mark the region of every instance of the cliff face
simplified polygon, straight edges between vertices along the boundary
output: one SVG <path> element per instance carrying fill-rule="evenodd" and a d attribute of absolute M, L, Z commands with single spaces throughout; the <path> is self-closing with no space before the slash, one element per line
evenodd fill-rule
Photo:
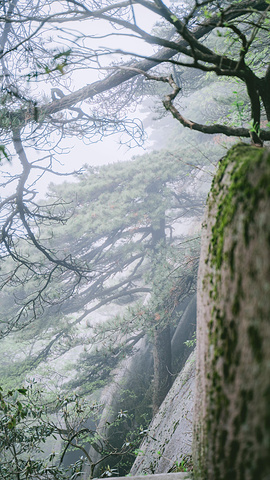
<path fill-rule="evenodd" d="M 197 377 L 194 437 L 194 459 L 197 478 L 211 480 L 265 480 L 270 478 L 270 291 L 270 151 L 241 144 L 234 147 L 221 162 L 209 195 L 202 235 L 202 247 L 199 272 L 197 320 Z"/>
<path fill-rule="evenodd" d="M 184 459 L 190 459 L 192 452 L 192 427 L 195 383 L 195 352 L 184 344 L 185 341 L 191 339 L 195 329 L 196 323 L 196 296 L 194 295 L 187 303 L 184 313 L 172 339 L 172 356 L 174 360 L 174 369 L 180 371 L 175 380 L 171 388 L 148 429 L 148 432 L 139 450 L 138 456 L 132 468 L 130 473 L 134 475 L 166 473 L 172 469 L 176 463 L 180 463 Z"/>
<path fill-rule="evenodd" d="M 172 469 L 176 461 L 180 463 L 182 459 L 191 455 L 192 443 L 192 423 L 194 396 L 195 372 L 195 351 L 189 357 L 184 368 L 178 376 L 149 427 L 147 435 L 140 447 L 140 451 L 136 460 L 131 470 L 131 475 L 138 475 L 156 473 L 165 473 Z"/>

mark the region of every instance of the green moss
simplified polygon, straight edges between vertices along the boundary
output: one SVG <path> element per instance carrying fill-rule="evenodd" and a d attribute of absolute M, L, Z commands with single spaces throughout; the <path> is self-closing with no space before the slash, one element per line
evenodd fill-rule
<path fill-rule="evenodd" d="M 178 420 L 174 422 L 173 425 L 173 433 L 174 433 L 178 426 L 179 422 L 179 420 Z"/>
<path fill-rule="evenodd" d="M 211 315 L 208 321 L 208 352 L 212 362 L 207 367 L 207 406 L 204 441 L 201 447 L 200 468 L 204 475 L 205 467 L 204 455 L 208 456 L 208 448 L 211 453 L 212 466 L 216 480 L 219 478 L 219 468 L 222 463 L 226 466 L 228 480 L 241 479 L 241 467 L 244 479 L 247 461 L 251 461 L 249 439 L 246 444 L 247 452 L 242 449 L 240 454 L 240 445 L 237 438 L 240 431 L 245 428 L 250 414 L 249 407 L 253 400 L 253 390 L 248 388 L 240 392 L 238 405 L 236 409 L 237 415 L 233 420 L 234 429 L 233 442 L 229 437 L 226 430 L 226 422 L 231 414 L 232 409 L 230 402 L 237 371 L 241 358 L 241 339 L 238 318 L 245 300 L 242 277 L 237 256 L 240 252 L 245 262 L 245 247 L 248 247 L 253 235 L 251 227 L 256 218 L 259 203 L 270 196 L 270 151 L 240 144 L 232 148 L 221 162 L 216 176 L 213 182 L 208 202 L 209 218 L 215 214 L 215 222 L 212 228 L 207 257 L 205 261 L 207 272 L 202 284 L 205 292 L 209 292 L 208 300 L 211 306 Z M 258 363 L 262 362 L 262 339 L 255 325 L 247 326 L 249 343 L 254 356 Z M 265 441 L 265 428 L 262 424 L 255 432 L 260 444 Z M 230 288 L 229 280 L 232 280 L 232 292 L 224 293 L 224 272 L 227 281 L 226 288 Z M 227 298 L 230 305 L 223 309 L 222 305 Z M 251 277 L 257 277 L 255 266 Z M 270 414 L 265 420 L 266 424 L 270 423 Z M 270 390 L 264 395 L 270 398 Z M 245 462 L 242 469 L 241 462 Z M 207 478 L 206 472 L 203 478 Z"/>
<path fill-rule="evenodd" d="M 256 182 L 251 183 L 254 170 L 258 171 L 258 167 L 261 163 L 265 154 L 265 150 L 249 146 L 245 144 L 239 144 L 232 148 L 227 155 L 221 162 L 212 186 L 209 204 L 209 213 L 213 209 L 217 210 L 209 247 L 207 262 L 214 269 L 212 274 L 207 273 L 211 278 L 210 298 L 213 306 L 209 323 L 209 345 L 215 348 L 212 363 L 212 372 L 210 380 L 212 390 L 210 394 L 213 402 L 213 409 L 211 415 L 216 417 L 215 421 L 220 417 L 222 409 L 226 408 L 226 397 L 220 387 L 221 383 L 220 374 L 217 370 L 218 361 L 222 357 L 222 382 L 233 383 L 235 379 L 235 373 L 240 361 L 240 355 L 241 349 L 237 347 L 239 339 L 237 318 L 241 309 L 241 303 L 244 298 L 241 272 L 236 271 L 235 256 L 239 223 L 236 228 L 229 246 L 225 252 L 224 244 L 227 233 L 232 233 L 230 227 L 235 218 L 239 213 L 244 212 L 244 220 L 239 217 L 242 222 L 243 242 L 246 247 L 250 240 L 250 224 L 254 221 L 259 201 L 266 195 L 270 194 L 270 156 L 267 151 L 267 168 Z M 224 262 L 228 265 L 233 278 L 237 272 L 237 286 L 231 308 L 233 318 L 228 322 L 225 311 L 221 310 L 218 305 L 221 282 L 221 268 Z M 249 338 L 253 353 L 257 361 L 261 361 L 261 340 L 257 331 L 252 326 L 249 330 Z M 241 405 L 241 416 L 238 420 L 239 425 L 245 415 L 245 398 Z M 224 181 L 225 175 L 229 178 Z"/>
<path fill-rule="evenodd" d="M 262 340 L 261 336 L 257 327 L 253 325 L 250 325 L 247 330 L 249 341 L 254 357 L 258 363 L 261 363 L 263 359 L 262 352 Z"/>
<path fill-rule="evenodd" d="M 218 453 L 219 457 L 222 457 L 224 453 L 224 450 L 226 445 L 228 434 L 227 430 L 222 429 L 219 435 L 218 442 L 219 446 L 218 447 Z"/>
<path fill-rule="evenodd" d="M 234 274 L 234 252 L 237 245 L 236 241 L 233 242 L 230 251 L 225 254 L 224 249 L 225 230 L 232 222 L 240 205 L 245 214 L 243 229 L 244 240 L 246 247 L 250 241 L 249 234 L 250 225 L 253 221 L 259 202 L 266 194 L 270 195 L 270 169 L 267 169 L 258 181 L 256 185 L 252 185 L 250 181 L 250 176 L 262 161 L 265 154 L 265 150 L 243 144 L 238 144 L 230 150 L 227 156 L 220 162 L 220 166 L 211 188 L 212 198 L 210 205 L 210 211 L 216 203 L 218 198 L 219 203 L 217 209 L 216 222 L 212 229 L 212 236 L 209 248 L 209 253 L 212 266 L 220 269 L 225 257 L 229 262 L 231 270 Z M 231 180 L 225 183 L 229 186 L 221 184 L 225 174 L 229 171 L 230 164 L 234 164 L 229 174 Z M 270 166 L 270 156 L 267 151 L 267 162 Z"/>
<path fill-rule="evenodd" d="M 240 299 L 238 295 L 236 295 L 234 301 L 233 305 L 232 306 L 232 312 L 235 316 L 236 315 L 239 313 L 240 309 Z"/>
<path fill-rule="evenodd" d="M 265 422 L 265 428 L 269 433 L 270 429 L 270 408 L 268 408 L 266 409 Z M 269 407 L 270 403 L 270 386 L 267 386 L 265 390 L 263 395 L 265 400 L 265 404 Z M 270 439 L 268 434 L 269 448 L 270 450 Z"/>
<path fill-rule="evenodd" d="M 246 390 L 242 389 L 239 396 L 240 406 L 239 413 L 235 418 L 233 423 L 234 425 L 234 435 L 236 438 L 241 428 L 245 423 L 248 417 L 248 407 L 253 398 L 253 391 L 251 390 Z"/>
<path fill-rule="evenodd" d="M 238 454 L 239 454 L 240 446 L 239 442 L 237 440 L 233 440 L 230 445 L 228 463 L 228 470 L 227 470 L 225 479 L 228 480 L 233 480 L 237 478 L 236 465 Z"/>
<path fill-rule="evenodd" d="M 235 262 L 234 257 L 235 249 L 237 245 L 237 243 L 238 242 L 234 241 L 228 255 L 228 259 L 232 275 L 235 271 Z"/>
<path fill-rule="evenodd" d="M 264 436 L 262 430 L 260 426 L 256 426 L 255 431 L 256 439 L 259 444 L 263 443 Z"/>

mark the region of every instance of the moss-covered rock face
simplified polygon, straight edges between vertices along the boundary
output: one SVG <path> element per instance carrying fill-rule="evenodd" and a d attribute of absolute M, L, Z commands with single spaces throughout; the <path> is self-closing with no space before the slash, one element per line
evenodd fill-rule
<path fill-rule="evenodd" d="M 203 228 L 198 290 L 197 377 L 197 389 L 195 406 L 194 457 L 197 478 L 211 480 L 263 480 L 270 478 L 270 150 L 240 144 L 232 148 L 221 162 L 209 195 Z"/>

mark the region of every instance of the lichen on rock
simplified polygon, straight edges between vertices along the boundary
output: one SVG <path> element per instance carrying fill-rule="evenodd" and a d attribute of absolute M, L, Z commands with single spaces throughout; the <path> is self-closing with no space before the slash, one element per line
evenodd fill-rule
<path fill-rule="evenodd" d="M 202 235 L 202 247 L 199 272 L 198 290 L 197 377 L 194 437 L 194 456 L 197 478 L 211 480 L 256 480 L 270 478 L 270 416 L 269 412 L 270 376 L 270 180 L 270 150 L 239 144 L 232 148 L 221 161 L 209 194 Z"/>

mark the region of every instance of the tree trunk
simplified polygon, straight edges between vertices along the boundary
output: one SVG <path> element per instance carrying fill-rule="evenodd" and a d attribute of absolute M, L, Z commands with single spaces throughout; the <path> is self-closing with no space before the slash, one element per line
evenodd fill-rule
<path fill-rule="evenodd" d="M 170 328 L 169 323 L 166 327 L 157 324 L 155 327 L 154 334 L 153 358 L 154 364 L 153 393 L 152 400 L 153 416 L 157 413 L 158 409 L 168 392 L 171 386 L 171 343 Z M 152 244 L 154 249 L 158 254 L 158 247 L 161 242 L 166 242 L 165 229 L 165 212 L 164 217 L 160 219 L 158 226 L 152 226 Z"/>
<path fill-rule="evenodd" d="M 166 239 L 165 232 L 165 218 L 163 218 L 159 220 L 159 226 L 156 227 L 152 226 L 152 246 L 155 248 L 153 249 L 158 249 L 158 245 L 162 240 L 165 244 Z"/>
<path fill-rule="evenodd" d="M 154 344 L 153 351 L 154 369 L 153 392 L 152 403 L 153 401 L 153 416 L 156 414 L 162 402 L 165 398 L 170 388 L 172 383 L 171 370 L 171 347 L 170 326 L 168 325 L 162 330 L 157 327 L 154 334 Z"/>
<path fill-rule="evenodd" d="M 264 78 L 260 79 L 259 84 L 259 91 L 265 110 L 268 122 L 269 120 L 270 122 L 270 65 Z"/>
<path fill-rule="evenodd" d="M 202 247 L 198 281 L 197 354 L 197 377 L 194 424 L 194 461 L 195 477 L 201 480 L 266 480 L 270 478 L 270 305 L 270 155 L 268 150 L 242 144 L 234 147 L 222 161 L 212 186 L 209 198 L 202 237 Z"/>

